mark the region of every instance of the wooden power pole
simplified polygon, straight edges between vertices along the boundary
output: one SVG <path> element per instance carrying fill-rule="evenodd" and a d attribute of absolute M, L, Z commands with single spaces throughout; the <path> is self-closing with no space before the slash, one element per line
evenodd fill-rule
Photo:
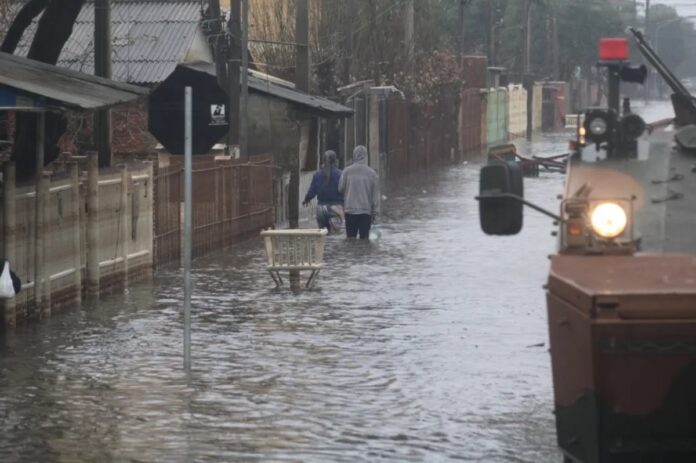
<path fill-rule="evenodd" d="M 300 91 L 309 92 L 310 83 L 309 23 L 309 9 L 308 0 L 296 0 L 295 5 L 296 9 L 295 28 L 295 52 L 296 74 L 295 78 L 296 88 Z M 289 228 L 294 229 L 299 228 L 300 188 L 300 160 L 309 149 L 310 121 L 303 118 L 299 123 L 300 142 L 297 154 L 291 155 L 289 162 L 290 176 L 288 202 Z M 299 271 L 291 271 L 289 277 L 291 289 L 300 288 L 300 278 Z"/>
<path fill-rule="evenodd" d="M 112 78 L 111 33 L 111 11 L 110 0 L 95 0 L 94 7 L 94 14 L 95 28 L 94 33 L 95 55 L 94 73 L 97 76 L 108 78 Z M 111 113 L 109 109 L 97 111 L 94 116 L 94 120 L 93 139 L 98 151 L 98 163 L 100 167 L 109 167 L 112 163 L 112 144 L 111 121 Z"/>
<path fill-rule="evenodd" d="M 296 0 L 295 42 L 296 74 L 295 84 L 298 90 L 305 92 L 309 92 L 309 70 L 310 66 L 309 45 L 309 15 L 308 0 Z M 290 228 L 299 228 L 299 222 L 300 189 L 299 180 L 300 156 L 296 156 L 289 165 L 291 172 L 289 190 L 289 224 Z M 308 125 L 306 121 L 300 121 L 300 150 L 307 148 L 309 134 Z"/>
<path fill-rule="evenodd" d="M 466 31 L 465 27 L 466 19 L 466 8 L 470 0 L 459 0 L 458 21 L 458 49 L 460 60 L 466 53 L 466 46 L 465 42 L 466 38 Z"/>
<path fill-rule="evenodd" d="M 241 19 L 241 0 L 232 0 L 230 3 L 230 10 L 229 29 L 231 37 L 230 51 L 228 61 L 228 86 L 229 108 L 230 112 L 229 117 L 229 122 L 228 145 L 239 147 L 240 141 L 240 125 L 241 69 L 241 59 L 242 53 L 241 44 L 242 40 Z"/>
<path fill-rule="evenodd" d="M 523 76 L 529 74 L 530 70 L 531 50 L 531 18 L 532 4 L 531 0 L 525 0 L 523 14 L 523 22 L 524 20 L 523 29 L 523 56 L 521 69 Z"/>
<path fill-rule="evenodd" d="M 308 0 L 296 0 L 296 83 L 297 90 L 309 92 L 309 69 L 310 65 L 309 46 L 309 15 Z"/>
<path fill-rule="evenodd" d="M 495 32 L 496 22 L 496 7 L 495 0 L 487 0 L 487 19 L 488 23 L 487 40 L 487 53 L 489 64 L 489 66 L 496 66 L 496 36 Z"/>
<path fill-rule="evenodd" d="M 241 85 L 239 117 L 239 126 L 240 136 L 239 140 L 240 152 L 240 156 L 245 157 L 249 156 L 248 149 L 248 105 L 249 97 L 248 92 L 249 56 L 248 38 L 249 26 L 249 0 L 242 0 L 241 43 Z"/>
<path fill-rule="evenodd" d="M 210 31 L 212 38 L 214 57 L 216 68 L 216 75 L 218 84 L 222 89 L 226 88 L 228 80 L 226 52 L 227 54 L 227 42 L 225 34 L 225 28 L 222 22 L 222 17 L 220 5 L 220 0 L 209 0 L 208 18 L 210 26 Z"/>
<path fill-rule="evenodd" d="M 351 72 L 353 53 L 353 42 L 355 11 L 355 0 L 343 0 L 344 18 L 343 24 L 344 28 L 342 33 L 343 37 L 343 55 L 342 84 L 346 85 L 350 84 L 351 78 Z"/>
<path fill-rule="evenodd" d="M 404 39 L 407 58 L 409 63 L 413 60 L 415 48 L 414 40 L 415 28 L 415 0 L 406 0 L 404 15 Z"/>

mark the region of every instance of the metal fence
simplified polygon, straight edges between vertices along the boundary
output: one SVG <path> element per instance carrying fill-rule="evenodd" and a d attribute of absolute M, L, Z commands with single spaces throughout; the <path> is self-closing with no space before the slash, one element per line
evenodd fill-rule
<path fill-rule="evenodd" d="M 262 229 L 273 225 L 273 174 L 274 168 L 271 157 L 259 156 L 248 162 L 234 161 L 219 161 L 208 159 L 193 162 L 193 256 L 197 257 L 230 245 Z M 155 210 L 155 267 L 179 261 L 181 257 L 183 191 L 183 166 L 178 160 L 169 165 L 158 167 L 155 178 L 156 205 Z"/>
<path fill-rule="evenodd" d="M 481 149 L 487 144 L 487 107 L 485 90 L 476 88 L 464 88 L 461 93 L 460 124 L 459 137 L 460 135 L 460 149 L 463 157 L 474 156 L 480 153 Z"/>
<path fill-rule="evenodd" d="M 408 175 L 427 170 L 433 166 L 461 159 L 458 136 L 459 128 L 460 97 L 455 91 L 444 91 L 434 102 L 426 103 L 409 102 L 400 95 L 392 95 L 387 102 L 387 121 L 385 129 L 387 133 L 386 160 L 388 175 L 392 180 Z"/>

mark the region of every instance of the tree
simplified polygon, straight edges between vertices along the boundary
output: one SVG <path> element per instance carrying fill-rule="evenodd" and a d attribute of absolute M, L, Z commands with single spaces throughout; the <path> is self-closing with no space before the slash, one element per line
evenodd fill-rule
<path fill-rule="evenodd" d="M 24 34 L 34 20 L 41 15 L 27 55 L 28 58 L 55 65 L 65 44 L 72 33 L 74 24 L 85 0 L 31 0 L 23 5 L 11 23 L 0 48 L 3 52 L 14 53 Z M 17 167 L 17 179 L 22 180 L 30 178 L 36 170 L 35 160 L 36 114 L 17 114 L 15 139 L 11 156 Z M 57 144 L 66 129 L 66 121 L 61 115 L 47 114 L 46 121 L 45 163 L 50 163 L 58 157 L 59 151 Z"/>

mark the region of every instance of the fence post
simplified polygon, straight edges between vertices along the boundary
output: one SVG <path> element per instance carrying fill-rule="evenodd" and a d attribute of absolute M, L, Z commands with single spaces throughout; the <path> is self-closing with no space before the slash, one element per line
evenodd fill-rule
<path fill-rule="evenodd" d="M 162 203 L 162 178 L 159 163 L 159 157 L 154 157 L 152 161 L 153 163 L 153 176 L 152 180 L 153 190 L 153 220 L 152 224 L 153 234 L 153 244 L 152 248 L 153 258 L 153 269 L 159 267 L 161 256 L 160 243 L 158 240 L 158 236 L 161 232 L 162 213 L 163 209 L 166 214 L 168 211 L 168 203 Z"/>
<path fill-rule="evenodd" d="M 94 150 L 87 153 L 88 159 L 88 178 L 87 201 L 87 274 L 87 294 L 88 298 L 97 298 L 100 290 L 99 246 L 99 200 L 98 195 L 99 191 L 98 180 L 99 182 L 98 155 Z"/>
<path fill-rule="evenodd" d="M 41 296 L 42 306 L 41 317 L 50 317 L 51 313 L 51 295 L 52 289 L 51 278 L 51 274 L 47 260 L 47 249 L 51 248 L 49 240 L 54 235 L 51 232 L 49 224 L 50 196 L 50 174 L 43 174 L 40 181 L 39 188 L 41 198 L 39 203 L 41 208 L 41 220 L 40 237 L 41 247 L 37 249 L 40 255 L 41 263 L 42 292 Z"/>
<path fill-rule="evenodd" d="M 118 238 L 122 240 L 123 275 L 123 287 L 126 288 L 129 283 L 129 279 L 128 275 L 129 271 L 129 264 L 128 260 L 129 250 L 129 242 L 130 236 L 129 232 L 128 211 L 128 196 L 130 188 L 129 177 L 127 167 L 125 164 L 121 166 L 121 185 L 120 212 L 121 236 Z"/>
<path fill-rule="evenodd" d="M 228 220 L 231 217 L 228 213 L 228 182 L 227 175 L 228 167 L 226 163 L 220 165 L 221 171 L 222 195 L 221 199 L 222 205 L 222 214 L 221 218 L 222 222 L 222 226 L 223 246 L 227 246 L 231 244 L 231 240 L 228 234 L 229 227 Z"/>
<path fill-rule="evenodd" d="M 34 218 L 35 222 L 34 227 L 34 283 L 34 309 L 32 315 L 40 318 L 43 310 L 42 304 L 43 284 L 43 263 L 42 256 L 44 247 L 43 242 L 44 233 L 43 228 L 43 200 L 45 197 L 41 190 L 43 183 L 43 177 L 42 175 L 35 180 L 34 188 L 35 202 L 34 200 L 35 211 Z"/>
<path fill-rule="evenodd" d="M 147 227 L 148 232 L 147 241 L 145 241 L 149 244 L 150 260 L 149 267 L 147 270 L 147 275 L 151 278 L 154 272 L 154 254 L 155 248 L 154 244 L 155 240 L 154 228 L 155 206 L 154 196 L 155 170 L 153 161 L 146 161 L 148 178 L 145 185 L 146 191 L 146 196 L 148 200 L 146 203 L 146 209 L 150 215 L 150 222 L 149 227 Z"/>
<path fill-rule="evenodd" d="M 3 193 L 4 203 L 3 207 L 4 215 L 3 219 L 4 227 L 4 255 L 11 265 L 15 264 L 16 254 L 15 232 L 16 224 L 16 194 L 15 187 L 16 177 L 15 166 L 13 162 L 8 162 L 4 164 L 3 175 Z M 16 303 L 14 298 L 3 300 L 4 323 L 5 327 L 16 327 Z"/>
<path fill-rule="evenodd" d="M 71 214 L 73 218 L 72 239 L 73 251 L 74 282 L 76 295 L 75 298 L 79 304 L 82 299 L 82 273 L 81 250 L 81 227 L 80 212 L 81 208 L 80 199 L 80 190 L 79 167 L 77 162 L 71 161 L 67 165 L 68 173 L 70 177 L 72 186 L 72 207 Z"/>

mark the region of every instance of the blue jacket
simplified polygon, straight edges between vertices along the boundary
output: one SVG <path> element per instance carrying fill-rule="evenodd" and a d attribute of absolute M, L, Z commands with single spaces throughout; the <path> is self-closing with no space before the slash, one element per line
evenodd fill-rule
<path fill-rule="evenodd" d="M 343 195 L 338 190 L 339 183 L 342 172 L 340 169 L 333 167 L 331 173 L 331 178 L 328 185 L 325 185 L 323 169 L 316 172 L 313 177 L 311 185 L 305 197 L 305 202 L 311 201 L 316 196 L 320 205 L 333 205 L 338 204 L 342 205 L 344 200 Z"/>

